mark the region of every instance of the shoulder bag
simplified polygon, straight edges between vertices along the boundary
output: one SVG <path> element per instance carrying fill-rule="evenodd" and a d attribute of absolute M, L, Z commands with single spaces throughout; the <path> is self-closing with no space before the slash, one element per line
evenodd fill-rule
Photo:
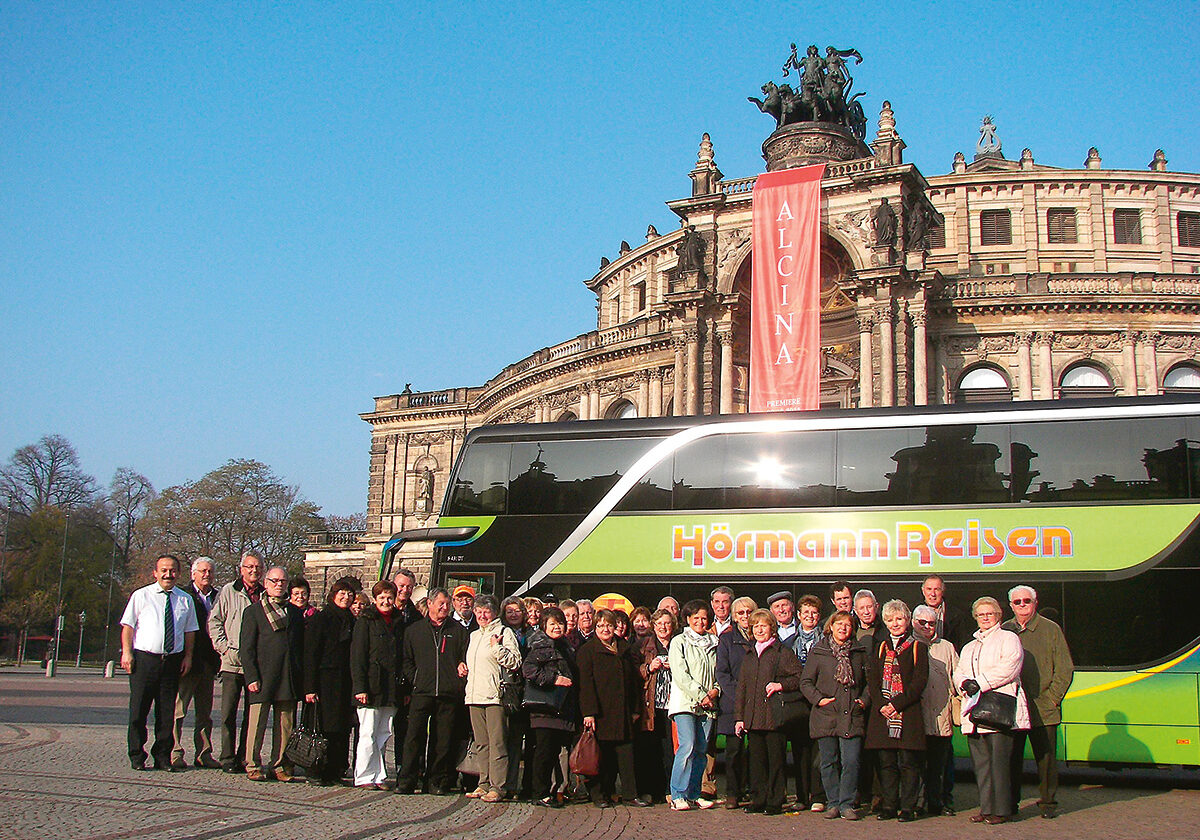
<path fill-rule="evenodd" d="M 998 731 L 1008 731 L 1014 727 L 1016 720 L 1016 710 L 1017 700 L 1016 696 L 994 690 L 989 690 L 981 693 L 978 700 L 968 713 L 969 718 L 977 726 Z"/>
<path fill-rule="evenodd" d="M 300 722 L 292 732 L 285 749 L 284 756 L 286 760 L 295 765 L 310 771 L 321 767 L 324 763 L 328 746 L 328 742 L 317 726 L 317 703 L 303 703 Z"/>

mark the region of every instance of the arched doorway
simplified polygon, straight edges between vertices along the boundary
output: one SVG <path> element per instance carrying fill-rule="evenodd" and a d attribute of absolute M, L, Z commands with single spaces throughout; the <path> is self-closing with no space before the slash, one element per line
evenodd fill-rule
<path fill-rule="evenodd" d="M 838 359 L 841 364 L 825 364 L 822 371 L 821 392 L 821 407 L 848 407 L 853 404 L 851 393 L 856 386 L 858 357 L 858 334 L 853 301 L 845 290 L 853 276 L 854 266 L 849 252 L 837 241 L 824 232 L 821 239 L 820 338 L 822 353 L 827 359 Z M 735 411 L 744 412 L 749 401 L 752 277 L 752 253 L 746 255 L 735 276 L 733 291 L 738 296 L 732 312 L 735 375 L 734 398 Z"/>

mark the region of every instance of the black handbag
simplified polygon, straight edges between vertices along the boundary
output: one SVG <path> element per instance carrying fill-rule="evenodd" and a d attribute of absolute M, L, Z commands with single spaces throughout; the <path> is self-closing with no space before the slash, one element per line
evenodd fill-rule
<path fill-rule="evenodd" d="M 777 728 L 787 728 L 799 723 L 808 717 L 811 708 L 800 691 L 781 691 L 769 696 L 768 701 L 773 719 Z"/>
<path fill-rule="evenodd" d="M 975 725 L 997 731 L 1009 731 L 1015 726 L 1017 700 L 1016 696 L 994 690 L 989 690 L 981 693 L 976 703 L 967 714 Z"/>
<path fill-rule="evenodd" d="M 317 726 L 317 703 L 303 703 L 300 722 L 293 730 L 284 751 L 284 758 L 293 765 L 309 770 L 320 768 L 324 763 L 329 743 Z"/>
<path fill-rule="evenodd" d="M 522 707 L 527 711 L 537 714 L 555 715 L 561 712 L 567 699 L 569 688 L 565 686 L 555 685 L 543 687 L 530 682 L 526 684 L 522 703 Z"/>
<path fill-rule="evenodd" d="M 521 710 L 523 703 L 523 696 L 525 689 L 522 677 L 519 672 L 511 671 L 506 671 L 502 674 L 500 686 L 500 701 L 506 713 L 513 714 Z"/>

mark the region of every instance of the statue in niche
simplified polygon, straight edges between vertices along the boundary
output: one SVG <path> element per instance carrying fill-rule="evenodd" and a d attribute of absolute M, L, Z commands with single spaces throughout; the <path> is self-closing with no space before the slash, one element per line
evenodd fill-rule
<path fill-rule="evenodd" d="M 928 242 L 928 236 L 932 218 L 929 208 L 924 202 L 918 199 L 913 201 L 907 212 L 907 221 L 906 240 L 908 251 L 927 251 L 929 247 Z"/>
<path fill-rule="evenodd" d="M 872 218 L 872 226 L 874 231 L 876 246 L 885 246 L 892 247 L 896 244 L 897 230 L 897 217 L 887 198 L 883 197 L 873 213 Z"/>
<path fill-rule="evenodd" d="M 434 496 L 434 472 L 426 465 L 420 472 L 417 477 L 417 510 L 427 514 L 432 512 Z"/>

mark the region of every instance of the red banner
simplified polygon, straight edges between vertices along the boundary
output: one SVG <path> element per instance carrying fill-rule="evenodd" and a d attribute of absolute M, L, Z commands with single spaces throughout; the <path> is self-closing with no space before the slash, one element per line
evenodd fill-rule
<path fill-rule="evenodd" d="M 820 257 L 820 188 L 824 164 L 759 174 L 753 191 L 753 254 L 751 304 L 751 339 L 750 412 L 819 408 L 820 352 L 819 329 Z"/>

